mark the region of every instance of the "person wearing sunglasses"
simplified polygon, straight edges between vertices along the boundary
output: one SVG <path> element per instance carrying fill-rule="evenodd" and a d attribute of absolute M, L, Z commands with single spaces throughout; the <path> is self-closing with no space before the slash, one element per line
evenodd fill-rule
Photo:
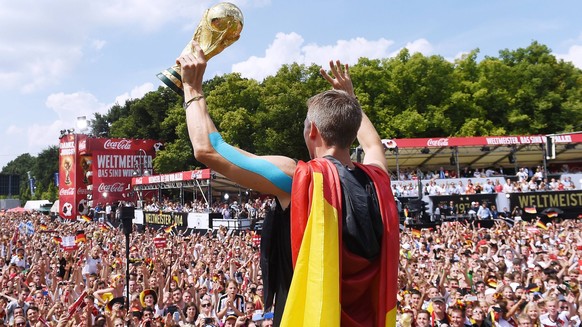
<path fill-rule="evenodd" d="M 204 297 L 203 297 L 200 303 L 200 305 L 198 319 L 203 321 L 204 325 L 210 325 L 218 323 L 218 319 L 212 303 L 208 298 Z"/>

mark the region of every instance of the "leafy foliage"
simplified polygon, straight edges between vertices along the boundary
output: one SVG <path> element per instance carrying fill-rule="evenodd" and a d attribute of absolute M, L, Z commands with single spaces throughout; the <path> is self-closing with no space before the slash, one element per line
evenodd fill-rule
<path fill-rule="evenodd" d="M 451 63 L 440 56 L 426 56 L 403 49 L 394 58 L 380 59 L 361 58 L 350 70 L 357 96 L 363 109 L 375 125 L 382 138 L 548 134 L 582 130 L 582 71 L 571 64 L 555 58 L 548 47 L 534 41 L 526 48 L 500 50 L 498 57 L 486 57 L 478 62 L 479 48 L 472 51 Z M 203 83 L 211 117 L 227 142 L 259 155 L 280 154 L 299 159 L 308 159 L 302 134 L 307 98 L 330 87 L 319 73 L 319 67 L 292 64 L 282 66 L 277 73 L 261 82 L 244 78 L 235 73 L 216 76 Z M 154 161 L 155 172 L 160 173 L 198 168 L 202 165 L 193 157 L 180 97 L 167 88 L 162 87 L 140 98 L 112 106 L 107 115 L 96 114 L 92 122 L 92 135 L 106 137 L 149 138 L 162 140 L 166 144 Z M 51 194 L 50 177 L 57 168 L 58 152 L 56 147 L 45 150 L 36 158 L 25 153 L 9 163 L 1 172 L 20 174 L 26 182 L 26 171 L 32 171 L 46 194 Z"/>

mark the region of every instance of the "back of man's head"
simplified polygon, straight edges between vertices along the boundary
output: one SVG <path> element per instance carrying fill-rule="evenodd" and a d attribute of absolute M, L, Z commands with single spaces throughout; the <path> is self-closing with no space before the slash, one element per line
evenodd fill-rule
<path fill-rule="evenodd" d="M 357 100 L 352 96 L 343 91 L 335 90 L 329 90 L 318 94 L 309 99 L 307 103 L 308 108 L 307 119 L 315 124 L 319 131 L 322 138 L 328 146 L 336 146 L 342 148 L 349 148 L 356 138 L 362 119 L 362 113 L 361 108 Z"/>

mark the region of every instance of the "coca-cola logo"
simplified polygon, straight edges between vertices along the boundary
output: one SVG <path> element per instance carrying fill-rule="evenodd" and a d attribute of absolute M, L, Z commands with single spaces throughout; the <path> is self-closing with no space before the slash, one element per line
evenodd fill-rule
<path fill-rule="evenodd" d="M 104 149 L 109 149 L 126 150 L 130 150 L 132 141 L 124 139 L 119 141 L 113 141 L 109 139 L 105 141 L 104 145 Z"/>
<path fill-rule="evenodd" d="M 88 189 L 86 188 L 78 188 L 77 190 L 77 194 L 80 195 L 86 195 L 90 193 Z"/>
<path fill-rule="evenodd" d="M 59 190 L 59 195 L 62 196 L 70 196 L 75 194 L 75 190 L 72 186 L 71 188 L 63 188 Z"/>
<path fill-rule="evenodd" d="M 449 140 L 448 138 L 441 138 L 439 139 L 429 139 L 427 142 L 427 146 L 448 146 Z"/>
<path fill-rule="evenodd" d="M 113 184 L 108 184 L 102 183 L 99 185 L 98 190 L 101 193 L 106 192 L 110 193 L 115 192 L 123 192 L 124 190 L 124 184 L 120 182 L 117 182 Z"/>
<path fill-rule="evenodd" d="M 86 140 L 83 140 L 79 142 L 79 150 L 82 151 L 86 150 Z"/>

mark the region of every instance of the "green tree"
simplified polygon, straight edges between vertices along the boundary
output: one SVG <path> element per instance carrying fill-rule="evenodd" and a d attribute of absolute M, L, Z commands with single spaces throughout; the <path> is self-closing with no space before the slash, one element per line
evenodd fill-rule
<path fill-rule="evenodd" d="M 20 191 L 19 198 L 23 204 L 27 200 L 30 195 L 30 191 L 28 181 L 28 172 L 31 171 L 31 175 L 35 162 L 35 158 L 29 154 L 26 153 L 19 156 L 5 165 L 2 170 L 2 174 L 8 174 L 19 175 L 20 179 L 20 185 L 19 187 Z M 26 193 L 28 189 L 28 194 Z"/>
<path fill-rule="evenodd" d="M 58 165 L 59 161 L 59 148 L 55 145 L 42 150 L 34 160 L 34 164 L 32 170 L 32 174 L 35 178 L 37 182 L 47 186 L 54 185 L 54 175 L 59 169 Z"/>
<path fill-rule="evenodd" d="M 319 75 L 319 67 L 314 65 L 307 67 L 303 65 L 294 64 L 283 66 L 276 75 L 266 78 L 262 84 L 262 104 L 261 109 L 256 116 L 256 126 L 255 147 L 258 154 L 280 154 L 303 160 L 310 159 L 303 139 L 303 124 L 306 114 L 306 101 L 316 93 L 327 88 L 327 82 Z"/>

